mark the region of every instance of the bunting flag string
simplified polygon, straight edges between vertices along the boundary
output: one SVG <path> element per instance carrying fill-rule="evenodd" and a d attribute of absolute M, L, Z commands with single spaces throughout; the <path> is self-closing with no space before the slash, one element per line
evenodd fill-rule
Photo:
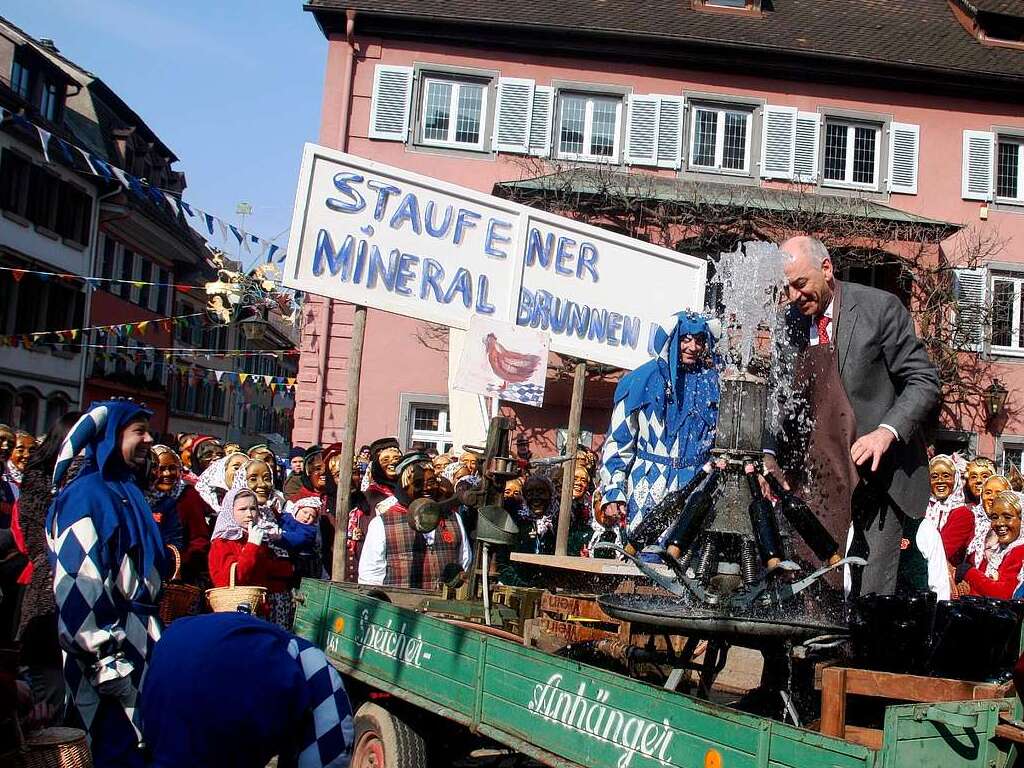
<path fill-rule="evenodd" d="M 292 348 L 269 350 L 222 350 L 215 348 L 161 347 L 146 345 L 77 343 L 73 340 L 51 340 L 35 338 L 30 334 L 0 336 L 0 347 L 19 347 L 31 348 L 37 345 L 72 346 L 79 348 L 104 350 L 117 349 L 146 350 L 183 355 L 209 357 L 275 357 L 283 355 L 290 357 L 300 356 L 299 350 Z M 48 332 L 37 336 L 47 336 L 53 332 Z"/>
<path fill-rule="evenodd" d="M 14 280 L 19 283 L 27 275 L 34 275 L 45 281 L 54 278 L 63 279 L 67 281 L 81 281 L 93 284 L 107 283 L 128 284 L 139 288 L 147 286 L 154 287 L 167 287 L 183 293 L 192 290 L 205 291 L 205 286 L 166 282 L 157 282 L 127 279 L 86 276 L 73 273 L 63 273 L 4 266 L 0 266 L 0 271 L 11 272 Z"/>
<path fill-rule="evenodd" d="M 79 335 L 92 331 L 96 331 L 103 335 L 112 334 L 126 337 L 135 334 L 143 337 L 151 326 L 159 326 L 169 333 L 173 327 L 185 328 L 202 323 L 196 319 L 204 317 L 206 313 L 190 313 L 181 315 L 162 317 L 116 324 L 93 326 L 69 329 L 36 331 L 18 334 L 0 336 L 0 346 L 16 346 L 9 342 L 5 344 L 3 340 L 20 339 L 29 339 L 37 342 L 46 337 L 55 336 L 58 341 L 53 343 L 75 343 Z"/>
<path fill-rule="evenodd" d="M 240 230 L 226 221 L 183 200 L 175 193 L 156 187 L 76 145 L 55 136 L 22 115 L 0 106 L 0 123 L 10 119 L 15 125 L 36 136 L 40 143 L 46 162 L 50 163 L 50 145 L 56 143 L 68 164 L 77 171 L 120 183 L 124 189 L 140 199 L 145 199 L 160 207 L 167 205 L 196 231 L 205 237 L 207 232 L 211 238 L 215 236 L 215 224 L 222 244 L 229 244 L 228 231 L 237 239 L 239 247 L 252 254 L 251 245 L 259 245 L 261 255 L 266 254 L 266 263 L 283 263 L 287 252 L 272 240 Z M 76 150 L 84 162 L 85 170 L 75 161 L 72 149 Z"/>

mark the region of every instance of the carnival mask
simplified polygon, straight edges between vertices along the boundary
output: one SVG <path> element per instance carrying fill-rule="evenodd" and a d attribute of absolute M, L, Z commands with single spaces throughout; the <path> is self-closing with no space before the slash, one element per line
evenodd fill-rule
<path fill-rule="evenodd" d="M 540 517 L 546 514 L 551 504 L 552 498 L 549 490 L 541 487 L 530 487 L 525 489 L 523 493 L 525 502 L 531 513 L 535 517 Z"/>
<path fill-rule="evenodd" d="M 23 472 L 31 455 L 34 451 L 36 444 L 34 437 L 28 434 L 21 433 L 17 435 L 10 457 L 10 461 L 18 470 Z"/>
<path fill-rule="evenodd" d="M 217 441 L 206 441 L 195 448 L 192 454 L 193 469 L 196 474 L 201 474 L 212 462 L 220 459 L 225 456 L 224 448 Z"/>
<path fill-rule="evenodd" d="M 1011 491 L 1000 494 L 995 498 L 987 515 L 991 525 L 991 529 L 996 535 L 1001 546 L 1006 546 L 1018 539 L 1020 535 L 1021 523 L 1021 510 L 1016 497 Z"/>
<path fill-rule="evenodd" d="M 326 474 L 323 460 L 321 455 L 315 455 L 306 462 L 306 473 L 315 490 L 322 493 L 326 487 Z"/>
<path fill-rule="evenodd" d="M 943 459 L 938 459 L 931 462 L 929 476 L 932 496 L 939 501 L 944 501 L 950 496 L 954 489 L 956 473 L 954 466 L 949 462 Z"/>
<path fill-rule="evenodd" d="M 982 491 L 984 484 L 989 478 L 995 474 L 995 468 L 991 461 L 984 459 L 975 459 L 967 465 L 967 479 L 966 486 L 972 498 L 976 501 L 981 498 Z"/>
<path fill-rule="evenodd" d="M 432 498 L 437 494 L 438 485 L 432 465 L 427 463 L 412 465 L 402 471 L 402 487 L 407 496 L 412 499 L 431 497 Z"/>
<path fill-rule="evenodd" d="M 387 477 L 391 480 L 397 479 L 397 472 L 396 468 L 402 456 L 401 452 L 398 448 L 388 447 L 380 451 L 378 454 L 377 460 Z"/>
<path fill-rule="evenodd" d="M 573 499 L 578 500 L 583 498 L 590 483 L 590 476 L 586 469 L 578 466 L 574 473 L 572 487 L 572 493 Z"/>
<path fill-rule="evenodd" d="M 175 455 L 167 451 L 163 451 L 153 458 L 153 487 L 157 492 L 170 493 L 176 488 L 181 476 L 181 467 L 179 461 Z"/>
<path fill-rule="evenodd" d="M 227 488 L 232 488 L 234 484 L 235 476 L 238 469 L 249 461 L 247 455 L 243 453 L 231 454 L 225 464 L 225 483 Z"/>
<path fill-rule="evenodd" d="M 10 459 L 15 442 L 15 436 L 13 432 L 5 428 L 0 431 L 0 462 L 5 462 Z"/>
<path fill-rule="evenodd" d="M 249 489 L 254 492 L 260 504 L 266 504 L 273 490 L 273 478 L 271 470 L 268 464 L 261 460 L 252 460 L 246 467 L 246 484 Z"/>
<path fill-rule="evenodd" d="M 465 468 L 469 471 L 469 474 L 476 474 L 478 467 L 478 458 L 476 454 L 469 452 L 465 452 L 460 457 L 460 461 Z"/>
<path fill-rule="evenodd" d="M 987 516 L 990 512 L 994 501 L 999 494 L 1004 491 L 1009 490 L 1009 484 L 1005 477 L 999 476 L 991 476 L 984 484 L 981 495 L 981 503 Z"/>

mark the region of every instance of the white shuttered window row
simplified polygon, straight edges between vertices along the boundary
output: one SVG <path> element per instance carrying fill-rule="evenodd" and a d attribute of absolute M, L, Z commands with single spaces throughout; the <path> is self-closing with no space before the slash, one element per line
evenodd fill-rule
<path fill-rule="evenodd" d="M 379 64 L 375 67 L 371 101 L 370 120 L 368 135 L 370 139 L 406 142 L 408 132 L 414 71 L 412 67 Z"/>
<path fill-rule="evenodd" d="M 674 96 L 662 95 L 633 95 L 629 99 L 627 122 L 625 159 L 628 164 L 677 169 L 681 166 L 682 150 L 683 98 Z"/>
<path fill-rule="evenodd" d="M 499 152 L 544 156 L 550 153 L 555 91 L 551 86 L 537 86 L 533 80 L 518 78 L 499 78 L 498 82 L 492 148 Z"/>

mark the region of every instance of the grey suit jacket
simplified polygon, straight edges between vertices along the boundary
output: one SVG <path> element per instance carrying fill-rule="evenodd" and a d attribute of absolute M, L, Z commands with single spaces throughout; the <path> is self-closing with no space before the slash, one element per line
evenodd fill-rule
<path fill-rule="evenodd" d="M 890 449 L 877 473 L 868 479 L 875 488 L 887 492 L 894 503 L 909 517 L 923 517 L 929 497 L 927 461 L 923 432 L 936 412 L 940 397 L 939 377 L 915 331 L 912 317 L 894 294 L 858 284 L 836 281 L 836 303 L 833 314 L 833 329 L 841 378 L 856 418 L 858 437 L 867 434 L 885 423 L 897 431 L 899 439 Z M 779 363 L 791 368 L 798 354 L 808 346 L 811 319 L 800 314 L 793 305 L 785 313 L 783 340 L 779 351 Z M 773 448 L 775 435 L 766 439 L 766 447 Z"/>

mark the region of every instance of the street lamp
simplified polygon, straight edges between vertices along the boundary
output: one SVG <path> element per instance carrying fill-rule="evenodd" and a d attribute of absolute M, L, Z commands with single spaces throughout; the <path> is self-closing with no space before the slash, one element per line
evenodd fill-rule
<path fill-rule="evenodd" d="M 989 419 L 994 419 L 1004 411 L 1009 393 L 1007 389 L 998 379 L 994 379 L 985 392 L 985 396 L 986 414 Z"/>
<path fill-rule="evenodd" d="M 260 341 L 265 338 L 267 330 L 267 324 L 263 319 L 255 317 L 238 322 L 246 339 L 251 342 L 256 341 Z"/>

